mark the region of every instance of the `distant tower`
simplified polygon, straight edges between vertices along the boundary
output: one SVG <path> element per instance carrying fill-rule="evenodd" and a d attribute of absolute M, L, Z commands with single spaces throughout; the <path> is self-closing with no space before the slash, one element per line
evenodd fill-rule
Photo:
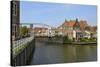
<path fill-rule="evenodd" d="M 67 22 L 66 18 L 65 21 L 66 22 Z"/>
<path fill-rule="evenodd" d="M 76 18 L 74 26 L 74 30 L 80 30 L 80 25 L 78 19 L 79 18 Z"/>
<path fill-rule="evenodd" d="M 33 30 L 33 24 L 30 24 L 30 31 L 29 29 L 30 35 L 33 35 L 34 31 Z"/>
<path fill-rule="evenodd" d="M 76 18 L 76 22 L 78 22 L 78 18 Z"/>
<path fill-rule="evenodd" d="M 14 1 L 11 1 L 11 21 L 12 31 L 12 35 L 14 39 L 19 36 L 19 30 L 20 18 L 20 1 L 16 0 L 12 0 Z"/>

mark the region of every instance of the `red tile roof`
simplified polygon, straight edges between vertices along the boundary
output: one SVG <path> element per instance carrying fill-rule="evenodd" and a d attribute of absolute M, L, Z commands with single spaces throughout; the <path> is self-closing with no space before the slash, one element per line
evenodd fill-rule
<path fill-rule="evenodd" d="M 73 20 L 69 20 L 71 21 L 65 21 L 63 25 L 62 23 L 62 26 L 66 26 L 73 27 L 75 23 L 75 21 Z"/>

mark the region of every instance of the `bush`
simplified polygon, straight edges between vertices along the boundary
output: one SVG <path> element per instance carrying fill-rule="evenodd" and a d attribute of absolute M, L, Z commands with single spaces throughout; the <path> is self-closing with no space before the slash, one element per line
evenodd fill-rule
<path fill-rule="evenodd" d="M 95 42 L 96 40 L 96 38 L 88 38 L 90 39 L 86 38 L 82 38 L 81 40 L 80 38 L 80 42 Z"/>
<path fill-rule="evenodd" d="M 72 42 L 72 41 L 68 39 L 68 36 L 64 36 L 63 38 L 63 42 L 66 43 Z"/>

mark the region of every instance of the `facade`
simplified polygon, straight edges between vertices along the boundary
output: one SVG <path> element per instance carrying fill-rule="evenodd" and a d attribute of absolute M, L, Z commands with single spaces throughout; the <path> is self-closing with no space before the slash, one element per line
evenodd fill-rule
<path fill-rule="evenodd" d="M 57 28 L 59 30 L 57 30 L 59 35 L 60 32 L 62 34 L 60 35 L 67 36 L 69 36 L 67 37 L 71 40 L 79 40 L 81 38 L 89 38 L 87 39 L 92 38 L 97 38 L 97 26 L 89 26 L 87 23 L 87 21 L 83 20 L 78 21 L 78 19 L 74 20 L 67 21 L 65 20 L 63 24 Z"/>
<path fill-rule="evenodd" d="M 87 26 L 85 30 L 84 31 L 84 38 L 97 38 L 97 26 Z"/>
<path fill-rule="evenodd" d="M 67 37 L 71 40 L 78 40 L 83 37 L 83 31 L 82 33 L 81 29 L 78 19 L 74 20 L 66 21 L 65 19 L 65 21 L 62 25 L 58 27 L 58 29 L 62 29 L 62 32 L 63 36 L 69 36 Z"/>
<path fill-rule="evenodd" d="M 88 31 L 84 31 L 84 38 L 89 38 L 87 39 L 91 38 L 91 33 Z"/>
<path fill-rule="evenodd" d="M 48 37 L 56 35 L 55 34 L 55 29 L 51 29 L 42 27 L 35 27 L 33 30 L 35 36 L 48 36 Z"/>
<path fill-rule="evenodd" d="M 47 36 L 48 34 L 48 28 L 39 27 L 35 27 L 33 30 L 35 36 Z"/>
<path fill-rule="evenodd" d="M 20 19 L 20 15 L 19 10 L 20 12 L 19 8 L 20 10 L 20 2 L 18 1 L 12 1 L 11 4 L 12 4 L 11 9 L 11 18 L 12 26 L 11 24 L 12 28 L 12 40 L 15 40 L 19 35 L 19 29 Z"/>
<path fill-rule="evenodd" d="M 93 26 L 91 29 L 91 35 L 92 33 L 91 37 L 93 38 L 97 38 L 97 26 Z"/>

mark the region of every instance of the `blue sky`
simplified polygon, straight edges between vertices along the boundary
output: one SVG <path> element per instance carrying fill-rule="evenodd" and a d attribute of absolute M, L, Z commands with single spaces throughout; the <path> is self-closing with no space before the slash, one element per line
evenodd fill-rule
<path fill-rule="evenodd" d="M 77 18 L 80 20 L 85 20 L 89 23 L 87 24 L 93 25 L 97 25 L 97 7 L 94 5 L 81 5 L 69 4 L 53 3 L 37 2 L 32 2 L 34 1 L 30 2 L 26 1 L 21 1 L 20 4 L 20 22 L 23 23 L 40 23 L 47 24 L 51 26 L 55 26 L 56 27 L 62 24 L 65 20 L 65 19 L 68 20 L 75 20 Z"/>

